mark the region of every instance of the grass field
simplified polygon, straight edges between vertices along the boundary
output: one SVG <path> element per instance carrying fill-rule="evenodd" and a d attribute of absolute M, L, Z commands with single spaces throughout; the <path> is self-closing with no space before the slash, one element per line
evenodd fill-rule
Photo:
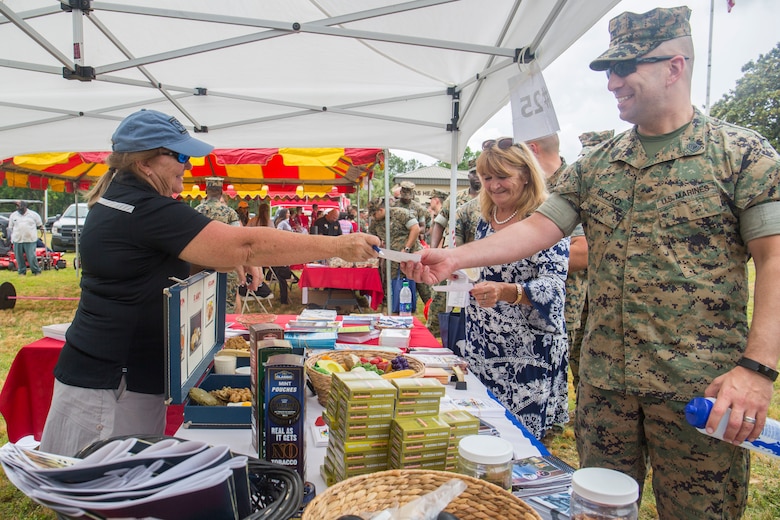
<path fill-rule="evenodd" d="M 17 352 L 23 346 L 42 337 L 41 326 L 48 324 L 71 321 L 77 306 L 77 301 L 61 300 L 18 299 L 14 309 L 0 311 L 0 386 L 4 383 L 10 366 Z M 774 520 L 780 518 L 780 459 L 753 454 L 750 493 L 745 520 Z M 0 271 L 0 283 L 12 282 L 19 297 L 75 297 L 80 293 L 76 272 L 72 267 L 73 254 L 67 254 L 67 269 L 56 271 L 44 271 L 40 277 L 29 274 L 24 278 L 11 271 Z M 52 512 L 35 504 L 21 493 L 0 473 L 0 520 L 51 520 L 57 518 Z M 568 426 L 563 433 L 551 442 L 550 450 L 573 466 L 579 467 L 572 428 Z M 272 312 L 280 314 L 297 314 L 302 308 L 299 288 L 290 292 L 291 303 L 287 306 L 280 306 L 276 300 Z M 640 512 L 640 520 L 649 520 L 657 517 L 648 479 Z M 769 416 L 780 418 L 780 380 L 775 386 L 775 393 Z M 0 444 L 7 442 L 6 423 L 0 419 Z M 569 405 L 573 411 L 573 401 Z"/>

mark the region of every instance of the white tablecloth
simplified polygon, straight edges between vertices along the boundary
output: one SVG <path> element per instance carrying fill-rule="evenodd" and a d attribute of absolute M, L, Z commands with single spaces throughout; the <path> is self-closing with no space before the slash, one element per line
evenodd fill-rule
<path fill-rule="evenodd" d="M 252 448 L 250 429 L 205 429 L 180 427 L 175 436 L 179 438 L 204 441 L 212 445 L 225 444 L 234 452 L 256 457 L 259 455 Z M 314 484 L 318 492 L 326 488 L 325 484 L 320 474 L 320 467 L 324 461 L 326 447 L 316 447 L 312 441 L 311 426 L 324 409 L 310 391 L 306 401 L 306 429 L 304 433 L 306 441 L 306 480 Z M 496 427 L 504 438 L 513 444 L 516 458 L 521 458 L 548 453 L 546 449 L 523 428 L 506 417 L 489 416 L 484 419 Z M 457 400 L 465 397 L 479 399 L 490 399 L 487 390 L 475 376 L 467 374 L 468 390 L 456 390 L 453 385 L 447 385 L 447 395 Z"/>

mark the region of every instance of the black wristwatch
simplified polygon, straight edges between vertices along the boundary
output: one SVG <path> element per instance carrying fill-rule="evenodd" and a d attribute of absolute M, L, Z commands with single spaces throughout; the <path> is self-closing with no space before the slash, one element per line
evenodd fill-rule
<path fill-rule="evenodd" d="M 411 248 L 409 247 L 404 247 L 404 252 L 411 252 Z"/>
<path fill-rule="evenodd" d="M 756 372 L 760 374 L 774 382 L 778 376 L 778 371 L 773 369 L 768 366 L 764 365 L 753 360 L 748 358 L 743 357 L 738 360 L 736 364 L 742 367 Z"/>

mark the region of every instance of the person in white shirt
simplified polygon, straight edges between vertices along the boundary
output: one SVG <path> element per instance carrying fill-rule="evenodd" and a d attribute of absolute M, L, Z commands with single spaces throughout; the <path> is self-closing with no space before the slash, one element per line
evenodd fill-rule
<path fill-rule="evenodd" d="M 42 229 L 43 225 L 40 215 L 36 212 L 28 208 L 26 201 L 16 201 L 17 210 L 11 214 L 9 218 L 8 231 L 12 241 L 19 275 L 26 276 L 27 266 L 28 262 L 33 275 L 38 275 L 42 272 L 38 263 L 36 253 L 36 247 L 38 236 L 38 229 Z"/>

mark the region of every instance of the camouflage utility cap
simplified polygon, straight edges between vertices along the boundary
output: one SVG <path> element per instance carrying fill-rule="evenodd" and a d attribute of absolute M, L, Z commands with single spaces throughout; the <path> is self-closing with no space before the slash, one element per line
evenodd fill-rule
<path fill-rule="evenodd" d="M 614 137 L 614 130 L 607 130 L 603 131 L 594 131 L 586 132 L 582 133 L 579 137 L 580 142 L 583 147 L 591 147 L 599 144 L 605 141 Z"/>
<path fill-rule="evenodd" d="M 416 185 L 413 182 L 409 181 L 401 181 L 400 186 L 402 191 L 413 191 Z"/>
<path fill-rule="evenodd" d="M 431 194 L 431 198 L 437 198 L 443 201 L 444 200 L 449 196 L 448 193 L 443 191 L 434 189 Z"/>
<path fill-rule="evenodd" d="M 379 209 L 383 209 L 385 205 L 383 198 L 378 198 L 371 200 L 368 204 L 368 213 L 371 215 Z"/>
<path fill-rule="evenodd" d="M 225 180 L 221 177 L 210 177 L 206 178 L 206 187 L 209 188 L 217 188 L 222 189 L 223 187 L 223 180 Z"/>
<path fill-rule="evenodd" d="M 612 19 L 609 24 L 610 38 L 610 46 L 608 50 L 590 63 L 590 69 L 597 71 L 608 70 L 610 62 L 628 60 L 643 56 L 665 41 L 691 35 L 691 30 L 689 21 L 691 10 L 685 6 L 671 8 L 658 8 L 648 12 L 640 14 L 628 12 L 623 13 Z"/>

